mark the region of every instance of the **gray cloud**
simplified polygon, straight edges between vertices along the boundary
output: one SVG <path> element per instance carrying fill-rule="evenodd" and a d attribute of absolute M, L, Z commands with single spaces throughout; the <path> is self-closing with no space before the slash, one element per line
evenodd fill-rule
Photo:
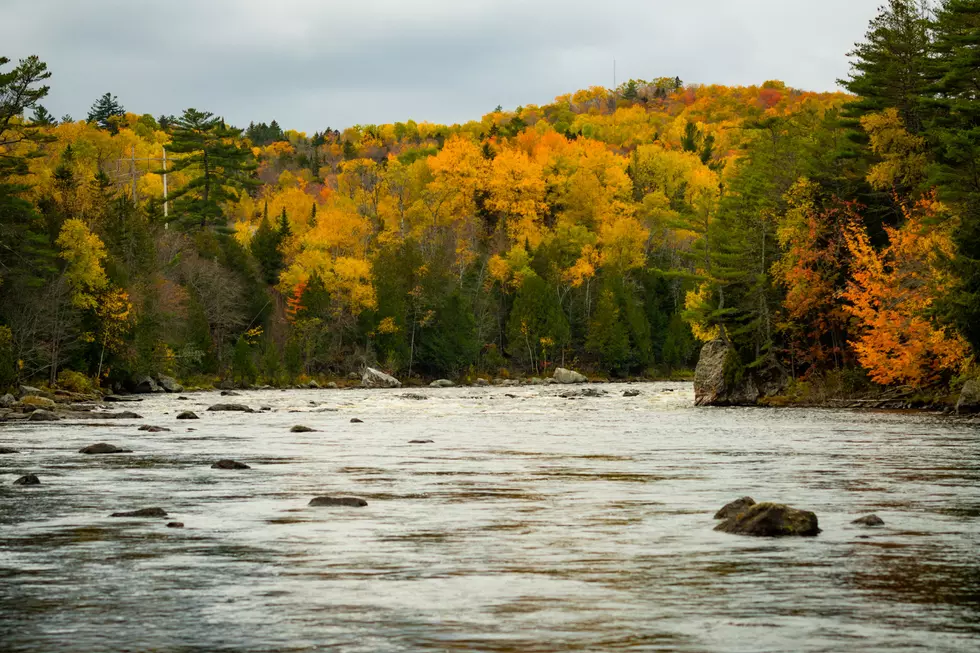
<path fill-rule="evenodd" d="M 53 113 L 83 117 L 96 97 L 111 90 L 130 111 L 179 114 L 187 106 L 210 110 L 239 125 L 276 118 L 283 126 L 307 131 L 409 119 L 451 123 L 477 119 L 497 105 L 542 104 L 561 94 L 594 85 L 611 86 L 615 58 L 619 80 L 674 75 L 693 83 L 752 84 L 775 78 L 808 90 L 832 90 L 849 69 L 845 54 L 861 38 L 880 0 L 591 0 L 276 0 L 171 0 L 167 3 L 112 0 L 4 0 L 0 13 L 0 54 L 15 59 L 37 53 L 54 73 L 46 106 Z"/>

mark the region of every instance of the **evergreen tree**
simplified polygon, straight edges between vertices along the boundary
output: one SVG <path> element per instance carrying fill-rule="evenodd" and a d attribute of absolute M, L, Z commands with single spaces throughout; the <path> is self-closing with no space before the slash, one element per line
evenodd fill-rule
<path fill-rule="evenodd" d="M 292 235 L 292 232 L 289 220 L 285 207 L 282 210 L 278 220 L 278 226 L 277 224 L 279 239 L 279 244 L 280 244 Z"/>
<path fill-rule="evenodd" d="M 117 97 L 107 92 L 92 104 L 87 119 L 89 122 L 96 123 L 100 128 L 108 130 L 114 133 L 118 131 L 118 123 L 113 119 L 125 116 L 125 111 L 122 105 L 118 101 Z"/>
<path fill-rule="evenodd" d="M 251 190 L 259 184 L 253 175 L 257 167 L 252 152 L 239 141 L 241 130 L 228 127 L 221 118 L 190 108 L 173 124 L 170 152 L 185 155 L 175 159 L 170 172 L 184 172 L 194 175 L 188 183 L 170 196 L 175 210 L 189 223 L 195 223 L 203 227 L 220 221 L 223 216 L 221 206 L 224 202 L 237 199 L 239 192 Z"/>
<path fill-rule="evenodd" d="M 536 372 L 542 368 L 542 364 L 548 360 L 555 360 L 569 343 L 570 337 L 570 327 L 555 294 L 544 280 L 535 274 L 529 274 L 524 280 L 516 295 L 507 326 L 508 351 L 513 356 L 526 364 Z"/>
<path fill-rule="evenodd" d="M 42 105 L 37 104 L 34 108 L 32 123 L 39 126 L 56 126 L 58 123 L 57 119 Z"/>
<path fill-rule="evenodd" d="M 927 136 L 932 145 L 936 160 L 932 179 L 939 185 L 942 195 L 958 208 L 959 225 L 953 236 L 959 251 L 952 264 L 961 280 L 961 288 L 948 299 L 946 309 L 976 352 L 980 352 L 980 93 L 980 0 L 946 0 L 937 12 L 933 66 L 933 117 Z"/>
<path fill-rule="evenodd" d="M 596 356 L 602 368 L 617 372 L 624 372 L 628 367 L 630 352 L 629 334 L 626 326 L 621 318 L 614 293 L 609 289 L 604 289 L 600 294 L 593 318 L 589 324 L 586 350 Z"/>
<path fill-rule="evenodd" d="M 849 79 L 838 82 L 859 99 L 847 106 L 847 117 L 856 120 L 865 115 L 882 111 L 886 108 L 897 108 L 907 130 L 914 134 L 921 132 L 924 122 L 922 98 L 928 85 L 927 71 L 930 45 L 928 6 L 924 0 L 890 0 L 871 23 L 865 42 L 859 43 L 849 55 L 854 59 Z"/>
<path fill-rule="evenodd" d="M 258 263 L 262 272 L 262 278 L 265 283 L 271 285 L 278 283 L 280 273 L 283 266 L 283 259 L 280 247 L 282 240 L 281 233 L 270 224 L 268 217 L 264 215 L 251 241 L 251 253 Z"/>

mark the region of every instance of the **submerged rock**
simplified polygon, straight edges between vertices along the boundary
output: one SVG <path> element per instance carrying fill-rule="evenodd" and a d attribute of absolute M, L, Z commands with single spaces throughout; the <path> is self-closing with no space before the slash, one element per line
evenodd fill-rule
<path fill-rule="evenodd" d="M 180 522 L 170 522 L 166 524 L 167 529 L 168 528 L 178 528 L 176 529 L 184 528 L 184 523 Z"/>
<path fill-rule="evenodd" d="M 782 504 L 766 502 L 753 505 L 718 524 L 714 530 L 732 534 L 765 537 L 800 536 L 814 536 L 820 533 L 817 517 L 813 512 L 795 509 Z"/>
<path fill-rule="evenodd" d="M 103 401 L 111 403 L 131 403 L 142 402 L 144 398 L 133 396 L 129 396 L 110 394 L 103 397 Z"/>
<path fill-rule="evenodd" d="M 211 465 L 211 468 L 215 469 L 236 470 L 251 469 L 249 465 L 236 461 L 228 459 L 223 459 Z"/>
<path fill-rule="evenodd" d="M 358 418 L 353 418 L 349 421 L 352 423 L 363 423 L 363 420 L 362 420 Z"/>
<path fill-rule="evenodd" d="M 714 519 L 727 519 L 735 515 L 756 504 L 755 500 L 751 497 L 746 496 L 735 500 L 727 504 L 715 513 Z"/>
<path fill-rule="evenodd" d="M 195 420 L 200 418 L 192 411 L 183 411 L 176 416 L 176 419 L 181 420 Z"/>
<path fill-rule="evenodd" d="M 308 505 L 314 507 L 337 506 L 363 507 L 368 505 L 366 501 L 362 499 L 353 497 L 333 497 L 324 496 L 318 497 L 311 500 Z"/>
<path fill-rule="evenodd" d="M 11 448 L 0 446 L 0 454 L 13 454 L 20 453 L 19 451 Z"/>
<path fill-rule="evenodd" d="M 870 514 L 854 520 L 850 523 L 871 527 L 880 526 L 886 524 L 881 518 L 874 514 Z"/>
<path fill-rule="evenodd" d="M 425 395 L 417 393 L 407 393 L 399 396 L 405 399 L 420 401 L 428 400 L 430 398 Z"/>
<path fill-rule="evenodd" d="M 150 425 L 143 425 L 138 428 L 139 431 L 143 431 L 152 433 L 161 432 L 168 432 L 172 430 L 168 428 Z"/>
<path fill-rule="evenodd" d="M 19 478 L 13 482 L 13 485 L 25 486 L 34 485 L 40 485 L 40 480 L 36 475 L 32 474 L 28 474 Z"/>
<path fill-rule="evenodd" d="M 257 412 L 247 406 L 242 404 L 217 404 L 210 406 L 207 410 L 210 412 L 241 412 L 252 413 Z"/>
<path fill-rule="evenodd" d="M 638 390 L 632 389 L 624 391 L 623 396 L 629 398 L 640 396 L 641 392 Z"/>
<path fill-rule="evenodd" d="M 695 404 L 699 406 L 726 406 L 757 405 L 760 399 L 778 395 L 784 391 L 788 383 L 788 373 L 773 359 L 748 370 L 743 367 L 732 349 L 723 340 L 714 340 L 705 344 L 701 351 L 695 374 L 694 386 L 695 396 Z M 740 369 L 737 374 L 730 368 L 733 366 Z"/>
<path fill-rule="evenodd" d="M 220 396 L 241 396 L 241 393 L 237 392 L 233 390 L 223 390 L 220 392 Z"/>
<path fill-rule="evenodd" d="M 425 444 L 434 443 L 434 441 L 430 439 L 415 439 L 409 441 L 409 444 Z"/>
<path fill-rule="evenodd" d="M 294 425 L 290 430 L 290 432 L 295 433 L 304 433 L 315 432 L 318 430 L 302 425 Z"/>
<path fill-rule="evenodd" d="M 135 510 L 133 511 L 112 513 L 109 517 L 124 517 L 149 518 L 166 517 L 168 513 L 161 508 L 154 507 Z"/>
<path fill-rule="evenodd" d="M 361 378 L 361 385 L 366 388 L 396 388 L 401 386 L 400 381 L 389 375 L 376 369 L 368 367 L 365 370 Z"/>
<path fill-rule="evenodd" d="M 980 413 L 980 381 L 970 379 L 964 384 L 956 406 L 956 410 L 957 414 L 965 414 Z"/>
<path fill-rule="evenodd" d="M 111 444 L 105 443 L 98 443 L 83 448 L 79 450 L 79 453 L 86 454 L 104 454 L 127 453 L 132 453 L 132 451 L 127 449 L 121 448 Z"/>
<path fill-rule="evenodd" d="M 588 382 L 587 377 L 575 371 L 562 368 L 558 368 L 554 370 L 553 379 L 557 382 L 563 384 L 571 384 L 584 383 Z"/>

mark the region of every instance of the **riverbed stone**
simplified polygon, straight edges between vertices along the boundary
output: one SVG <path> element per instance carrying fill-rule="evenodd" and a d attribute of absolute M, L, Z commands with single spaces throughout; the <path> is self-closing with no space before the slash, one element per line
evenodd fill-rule
<path fill-rule="evenodd" d="M 797 509 L 781 504 L 765 502 L 756 504 L 726 519 L 716 526 L 714 530 L 726 533 L 762 537 L 807 536 L 815 536 L 820 533 L 817 516 L 813 512 Z"/>
<path fill-rule="evenodd" d="M 957 402 L 956 409 L 957 414 L 971 414 L 980 413 L 980 381 L 971 379 L 964 384 Z"/>
<path fill-rule="evenodd" d="M 0 408 L 9 408 L 15 405 L 17 401 L 15 397 L 9 393 L 0 396 Z"/>
<path fill-rule="evenodd" d="M 734 516 L 757 503 L 752 497 L 744 496 L 729 503 L 724 506 L 715 513 L 714 519 L 727 519 Z"/>
<path fill-rule="evenodd" d="M 575 384 L 588 382 L 588 378 L 578 372 L 564 368 L 556 368 L 553 374 L 555 381 L 562 384 Z"/>
<path fill-rule="evenodd" d="M 166 524 L 167 529 L 168 528 L 172 528 L 179 529 L 184 528 L 184 523 L 182 522 L 178 522 L 174 521 L 176 522 L 170 522 Z"/>
<path fill-rule="evenodd" d="M 142 402 L 143 398 L 137 396 L 109 394 L 103 397 L 103 401 L 110 403 L 133 403 Z"/>
<path fill-rule="evenodd" d="M 336 506 L 363 507 L 369 504 L 363 499 L 352 497 L 336 497 L 323 496 L 316 497 L 310 501 L 308 505 L 314 507 Z"/>
<path fill-rule="evenodd" d="M 36 475 L 32 474 L 28 474 L 21 477 L 14 481 L 13 485 L 23 486 L 40 485 L 40 480 Z"/>
<path fill-rule="evenodd" d="M 435 388 L 450 388 L 456 386 L 451 380 L 445 379 L 438 379 L 430 383 L 429 386 Z"/>
<path fill-rule="evenodd" d="M 151 433 L 166 432 L 172 431 L 169 428 L 152 425 L 143 425 L 138 428 L 139 431 L 143 431 Z"/>
<path fill-rule="evenodd" d="M 479 387 L 486 387 L 490 385 L 490 381 L 484 378 L 478 378 L 474 381 L 473 385 Z"/>
<path fill-rule="evenodd" d="M 629 389 L 623 392 L 623 397 L 630 398 L 637 397 L 641 395 L 641 391 L 634 389 Z"/>
<path fill-rule="evenodd" d="M 159 386 L 154 378 L 148 375 L 143 375 L 132 378 L 131 387 L 133 392 L 141 394 L 160 393 L 165 392 L 165 390 Z"/>
<path fill-rule="evenodd" d="M 239 412 L 252 413 L 257 412 L 247 406 L 242 404 L 232 404 L 228 403 L 226 404 L 216 404 L 209 407 L 206 411 L 213 412 Z"/>
<path fill-rule="evenodd" d="M 411 400 L 420 401 L 424 401 L 430 398 L 426 395 L 418 393 L 407 393 L 399 396 L 403 397 L 402 398 Z"/>
<path fill-rule="evenodd" d="M 290 432 L 295 433 L 305 433 L 316 432 L 316 429 L 307 426 L 301 425 L 294 425 L 290 430 Z"/>
<path fill-rule="evenodd" d="M 1 446 L 0 447 L 0 454 L 13 454 L 20 453 L 19 451 L 12 448 Z"/>
<path fill-rule="evenodd" d="M 870 514 L 854 520 L 850 523 L 870 527 L 881 526 L 885 524 L 884 520 L 874 514 Z"/>
<path fill-rule="evenodd" d="M 379 370 L 373 368 L 367 367 L 361 377 L 361 385 L 366 388 L 396 388 L 401 386 L 401 383 L 395 378 Z"/>
<path fill-rule="evenodd" d="M 429 444 L 434 443 L 434 441 L 430 439 L 414 439 L 409 441 L 409 444 Z"/>
<path fill-rule="evenodd" d="M 157 383 L 162 389 L 168 393 L 179 393 L 184 391 L 184 387 L 180 384 L 174 378 L 167 375 L 159 374 L 157 377 Z"/>
<path fill-rule="evenodd" d="M 111 444 L 103 442 L 87 446 L 79 450 L 79 453 L 86 454 L 105 454 L 128 453 L 132 453 L 132 451 L 127 449 L 121 448 Z"/>
<path fill-rule="evenodd" d="M 350 419 L 350 423 L 365 423 L 359 418 L 355 418 L 357 417 Z"/>
<path fill-rule="evenodd" d="M 193 420 L 200 419 L 198 415 L 192 411 L 183 411 L 176 416 L 176 419 L 181 420 Z"/>
<path fill-rule="evenodd" d="M 145 508 L 132 511 L 111 513 L 110 517 L 121 518 L 155 518 L 166 517 L 168 513 L 161 508 L 155 507 L 150 508 Z"/>
<path fill-rule="evenodd" d="M 211 465 L 211 468 L 215 469 L 238 470 L 251 469 L 249 465 L 236 461 L 228 459 L 223 459 Z"/>

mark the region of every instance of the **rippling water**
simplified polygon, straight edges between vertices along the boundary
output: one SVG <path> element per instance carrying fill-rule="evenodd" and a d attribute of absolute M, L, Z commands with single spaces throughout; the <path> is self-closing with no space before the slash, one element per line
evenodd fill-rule
<path fill-rule="evenodd" d="M 5 651 L 464 651 L 817 651 L 980 650 L 980 428 L 976 423 L 921 414 L 790 409 L 698 409 L 689 384 L 649 384 L 634 399 L 621 396 L 626 386 L 606 385 L 607 397 L 562 398 L 558 387 L 367 391 L 255 391 L 231 400 L 273 410 L 258 414 L 205 413 L 218 395 L 156 396 L 124 406 L 145 418 L 121 423 L 0 425 L 0 443 L 23 453 L 0 456 L 0 650 Z M 758 539 L 715 533 L 712 515 L 725 502 L 745 494 L 815 510 L 824 533 L 814 539 Z M 370 502 L 365 508 L 308 508 L 311 497 L 325 495 L 356 495 Z M 110 512 L 160 506 L 171 514 L 167 520 L 110 519 Z M 132 449 L 132 454 L 87 457 L 76 450 L 102 440 Z M 869 511 L 884 518 L 886 526 L 870 530 L 849 523 Z M 220 457 L 251 464 L 244 472 L 209 468 Z M 15 477 L 34 472 L 42 479 L 39 487 L 12 487 Z M 175 414 L 188 408 L 199 413 L 199 421 L 176 421 Z M 172 432 L 139 433 L 140 423 L 170 427 Z M 316 433 L 289 433 L 296 423 L 319 429 Z M 183 521 L 186 529 L 167 529 L 170 520 Z"/>

